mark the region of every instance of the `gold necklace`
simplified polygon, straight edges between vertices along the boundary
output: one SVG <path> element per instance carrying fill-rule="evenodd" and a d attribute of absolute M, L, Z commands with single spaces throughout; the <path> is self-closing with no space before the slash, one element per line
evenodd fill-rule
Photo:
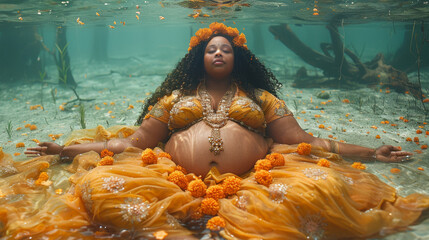
<path fill-rule="evenodd" d="M 205 82 L 203 82 L 199 88 L 198 93 L 201 99 L 201 103 L 203 108 L 203 120 L 206 124 L 212 128 L 211 134 L 208 138 L 210 145 L 210 151 L 217 155 L 224 150 L 223 145 L 223 141 L 220 134 L 220 128 L 226 125 L 228 119 L 228 114 L 234 94 L 234 89 L 232 84 L 231 87 L 224 95 L 220 101 L 216 113 L 214 110 L 211 103 L 211 98 L 205 86 Z"/>

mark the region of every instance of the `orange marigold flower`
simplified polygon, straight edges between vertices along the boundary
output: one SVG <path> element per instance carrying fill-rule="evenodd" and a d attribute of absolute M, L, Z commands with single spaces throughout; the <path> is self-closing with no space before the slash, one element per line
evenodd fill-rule
<path fill-rule="evenodd" d="M 406 140 L 406 141 L 411 142 L 412 142 L 412 141 L 411 137 L 407 137 Z"/>
<path fill-rule="evenodd" d="M 362 162 L 354 162 L 351 166 L 354 168 L 362 170 L 365 170 L 366 169 L 366 165 L 361 163 Z"/>
<path fill-rule="evenodd" d="M 166 152 L 161 152 L 158 154 L 158 158 L 163 157 L 167 158 L 171 160 L 172 158 L 170 154 Z"/>
<path fill-rule="evenodd" d="M 219 185 L 214 185 L 209 187 L 208 187 L 206 191 L 206 198 L 220 199 L 225 197 L 225 195 L 223 187 Z"/>
<path fill-rule="evenodd" d="M 210 215 L 216 215 L 218 212 L 220 208 L 220 206 L 217 200 L 212 198 L 206 198 L 202 200 L 201 205 L 201 211 L 203 214 Z"/>
<path fill-rule="evenodd" d="M 206 192 L 207 188 L 207 187 L 204 182 L 200 179 L 194 179 L 196 180 L 192 180 L 188 185 L 187 189 L 191 194 L 192 196 L 197 198 L 200 197 L 204 196 Z"/>
<path fill-rule="evenodd" d="M 396 174 L 400 172 L 401 170 L 397 168 L 391 168 L 390 171 L 391 173 Z"/>
<path fill-rule="evenodd" d="M 417 143 L 419 142 L 419 138 L 418 137 L 414 137 L 413 141 Z"/>
<path fill-rule="evenodd" d="M 244 45 L 247 41 L 245 36 L 242 32 L 237 38 L 236 36 L 233 40 L 233 43 L 237 46 L 244 46 Z"/>
<path fill-rule="evenodd" d="M 239 36 L 239 32 L 237 28 L 227 27 L 226 32 L 227 30 L 227 35 L 228 35 L 234 38 L 238 36 Z"/>
<path fill-rule="evenodd" d="M 309 155 L 311 152 L 311 144 L 306 143 L 302 142 L 304 143 L 300 143 L 297 148 L 297 153 L 301 155 Z"/>
<path fill-rule="evenodd" d="M 157 157 L 153 150 L 149 148 L 147 148 L 142 152 L 141 157 L 141 158 L 144 164 L 153 164 L 157 163 Z"/>
<path fill-rule="evenodd" d="M 49 174 L 48 176 L 47 172 L 41 172 L 39 175 L 39 176 L 35 183 L 38 185 L 39 185 L 43 182 L 48 180 L 49 178 Z"/>
<path fill-rule="evenodd" d="M 429 147 L 427 146 L 429 145 L 425 144 L 421 146 L 421 149 L 427 149 Z"/>
<path fill-rule="evenodd" d="M 228 27 L 224 24 L 222 23 L 214 22 L 209 25 L 209 28 L 205 28 L 199 29 L 191 39 L 189 45 L 188 51 L 193 50 L 191 49 L 198 45 L 203 41 L 207 41 L 214 34 L 228 35 L 228 36 L 232 37 L 233 44 L 236 46 L 241 47 L 247 50 L 247 46 L 245 45 L 246 41 L 245 35 L 242 33 L 240 34 L 238 30 L 236 28 Z"/>
<path fill-rule="evenodd" d="M 225 179 L 222 184 L 224 191 L 225 194 L 229 196 L 235 194 L 240 188 L 241 183 L 241 179 L 238 178 L 233 176 L 232 176 L 225 178 Z"/>
<path fill-rule="evenodd" d="M 178 164 L 175 168 L 175 170 L 183 172 L 186 176 L 187 173 L 187 170 L 181 166 L 179 165 Z"/>
<path fill-rule="evenodd" d="M 225 223 L 224 219 L 218 216 L 216 216 L 207 221 L 206 228 L 211 230 L 212 231 L 220 231 L 222 227 L 223 228 L 225 227 Z"/>
<path fill-rule="evenodd" d="M 266 158 L 270 161 L 272 166 L 275 167 L 280 166 L 284 166 L 285 162 L 284 156 L 282 154 L 278 153 L 272 153 L 266 156 Z"/>
<path fill-rule="evenodd" d="M 26 147 L 24 146 L 26 145 L 22 142 L 20 142 L 16 144 L 16 148 Z"/>
<path fill-rule="evenodd" d="M 420 167 L 416 168 L 421 171 L 424 171 L 424 168 Z"/>
<path fill-rule="evenodd" d="M 187 189 L 188 184 L 188 180 L 183 172 L 177 170 L 173 172 L 168 176 L 167 180 L 176 184 L 177 185 L 183 190 Z"/>
<path fill-rule="evenodd" d="M 195 33 L 195 35 L 198 39 L 200 41 L 204 41 L 208 40 L 213 33 L 214 32 L 210 29 L 204 28 L 200 29 Z"/>
<path fill-rule="evenodd" d="M 109 156 L 106 156 L 102 158 L 97 164 L 97 166 L 100 166 L 113 165 L 114 160 L 113 157 Z"/>
<path fill-rule="evenodd" d="M 350 100 L 348 99 L 343 99 L 342 102 L 345 103 L 350 103 Z"/>
<path fill-rule="evenodd" d="M 108 150 L 109 149 L 103 149 L 100 154 L 100 157 L 103 158 L 107 156 L 111 156 L 111 158 L 114 154 L 113 152 Z"/>
<path fill-rule="evenodd" d="M 168 233 L 166 231 L 162 230 L 160 231 L 155 232 L 154 231 L 153 236 L 156 238 L 154 239 L 161 240 L 165 239 L 168 235 Z"/>
<path fill-rule="evenodd" d="M 317 164 L 317 165 L 325 167 L 330 167 L 330 161 L 326 160 L 328 159 L 320 158 Z"/>
<path fill-rule="evenodd" d="M 270 161 L 266 159 L 261 159 L 257 161 L 254 166 L 255 171 L 262 170 L 267 170 L 267 171 L 271 169 L 272 167 L 271 161 Z"/>
<path fill-rule="evenodd" d="M 417 135 L 418 134 L 421 134 L 423 132 L 421 131 L 423 130 L 420 129 L 416 130 Z"/>
<path fill-rule="evenodd" d="M 273 179 L 272 178 L 271 174 L 268 171 L 264 170 L 259 170 L 258 172 L 257 170 L 254 176 L 256 180 L 258 183 L 267 187 L 271 184 Z"/>
<path fill-rule="evenodd" d="M 30 128 L 31 131 L 36 130 L 37 130 L 37 126 L 35 125 L 31 125 Z"/>
<path fill-rule="evenodd" d="M 216 22 L 214 22 L 210 24 L 209 27 L 213 32 L 213 33 L 218 34 L 227 34 L 227 32 L 226 28 L 227 28 L 225 24 Z"/>

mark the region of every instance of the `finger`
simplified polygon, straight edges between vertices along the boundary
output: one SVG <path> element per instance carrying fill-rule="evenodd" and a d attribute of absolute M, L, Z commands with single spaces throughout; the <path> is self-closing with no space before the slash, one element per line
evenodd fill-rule
<path fill-rule="evenodd" d="M 392 146 L 391 150 L 394 151 L 401 151 L 402 150 L 401 147 L 396 146 Z"/>
<path fill-rule="evenodd" d="M 40 154 L 40 152 L 38 151 L 25 151 L 24 154 Z"/>
<path fill-rule="evenodd" d="M 32 148 L 27 148 L 27 150 L 34 151 L 40 151 L 41 148 L 39 147 L 30 147 Z"/>
<path fill-rule="evenodd" d="M 397 155 L 393 157 L 395 158 L 395 159 L 400 162 L 404 162 L 407 161 L 412 160 L 412 156 L 410 155 Z"/>
<path fill-rule="evenodd" d="M 405 151 L 398 151 L 394 152 L 391 152 L 391 156 L 392 155 L 400 156 L 413 155 L 413 153 Z"/>

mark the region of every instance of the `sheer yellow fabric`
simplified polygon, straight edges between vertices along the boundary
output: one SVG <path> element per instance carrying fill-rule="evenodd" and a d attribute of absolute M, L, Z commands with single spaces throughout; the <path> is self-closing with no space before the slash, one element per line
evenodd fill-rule
<path fill-rule="evenodd" d="M 45 156 L 22 162 L 13 162 L 8 154 L 0 152 L 0 233 L 5 239 L 40 238 L 57 239 L 71 237 L 90 239 L 96 236 L 108 236 L 112 238 L 136 237 L 153 238 L 153 233 L 164 229 L 170 236 L 185 236 L 194 233 L 183 226 L 198 211 L 203 198 L 196 198 L 168 179 L 169 174 L 178 169 L 173 161 L 165 157 L 159 157 L 156 164 L 144 165 L 141 159 L 141 149 L 129 148 L 125 152 L 115 155 L 113 165 L 97 166 L 101 156 L 93 151 L 77 156 L 71 164 L 59 164 L 57 156 Z M 403 229 L 417 220 L 422 211 L 429 208 L 429 196 L 413 194 L 404 198 L 397 195 L 395 189 L 382 182 L 374 175 L 352 168 L 337 155 L 314 148 L 308 157 L 296 154 L 297 146 L 273 145 L 270 151 L 280 153 L 285 157 L 285 164 L 270 170 L 273 181 L 268 187 L 258 184 L 252 171 L 241 177 L 240 189 L 236 194 L 219 200 L 220 207 L 218 215 L 225 220 L 226 225 L 220 232 L 221 236 L 227 239 L 317 239 L 365 238 L 388 234 Z M 229 173 L 221 174 L 214 168 L 206 176 L 204 181 L 208 186 L 221 183 L 226 178 L 234 175 Z M 331 163 L 330 167 L 317 166 L 319 158 L 327 158 Z M 36 183 L 41 172 L 47 172 L 50 178 L 40 184 Z M 197 178 L 193 173 L 185 175 L 188 181 Z M 94 130 L 88 130 L 89 140 L 93 141 Z M 79 137 L 84 137 L 84 132 L 80 130 Z M 163 151 L 155 148 L 157 154 Z M 118 132 L 106 132 L 113 135 Z"/>

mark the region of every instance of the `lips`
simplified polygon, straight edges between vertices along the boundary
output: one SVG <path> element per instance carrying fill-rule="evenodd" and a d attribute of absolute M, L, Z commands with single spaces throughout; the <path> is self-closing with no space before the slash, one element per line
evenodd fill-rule
<path fill-rule="evenodd" d="M 219 64 L 223 64 L 226 63 L 222 60 L 218 59 L 214 61 L 213 60 L 213 64 L 217 64 L 215 65 Z"/>

